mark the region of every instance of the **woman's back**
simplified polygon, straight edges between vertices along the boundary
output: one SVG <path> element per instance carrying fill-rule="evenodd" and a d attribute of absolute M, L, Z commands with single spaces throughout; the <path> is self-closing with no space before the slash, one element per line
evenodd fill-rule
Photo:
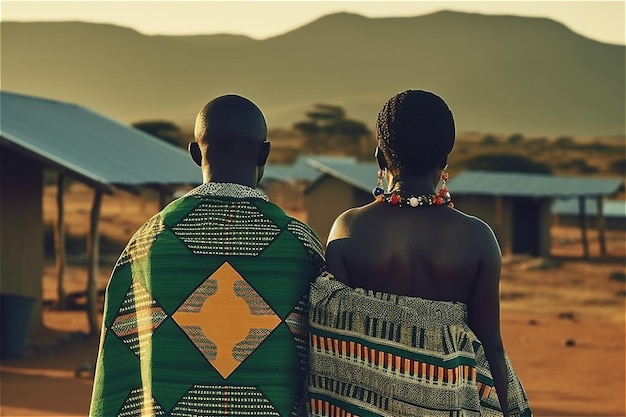
<path fill-rule="evenodd" d="M 399 207 L 383 202 L 376 202 L 366 206 L 349 210 L 338 217 L 331 231 L 327 248 L 327 269 L 332 275 L 320 278 L 312 285 L 310 297 L 310 387 L 312 416 L 342 415 L 343 411 L 363 415 L 423 416 L 448 415 L 453 412 L 470 416 L 532 416 L 526 393 L 502 347 L 499 323 L 499 277 L 501 262 L 499 247 L 491 229 L 480 220 L 447 206 Z"/>
<path fill-rule="evenodd" d="M 350 210 L 337 219 L 330 234 L 327 251 L 328 270 L 340 280 L 351 286 L 409 296 L 415 296 L 433 300 L 456 301 L 467 303 L 471 302 L 472 289 L 480 269 L 490 262 L 499 268 L 499 250 L 491 231 L 482 221 L 446 206 L 400 207 L 380 202 Z"/>

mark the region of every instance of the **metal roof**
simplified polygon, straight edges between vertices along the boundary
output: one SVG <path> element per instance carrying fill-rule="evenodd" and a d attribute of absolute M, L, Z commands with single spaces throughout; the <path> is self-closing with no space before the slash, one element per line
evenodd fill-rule
<path fill-rule="evenodd" d="M 32 156 L 55 168 L 67 171 L 92 185 L 108 188 L 112 185 L 130 186 L 149 185 L 199 184 L 203 181 L 201 171 L 193 162 L 186 151 L 136 129 L 77 105 L 58 101 L 1 91 L 0 96 L 0 143 Z"/>
<path fill-rule="evenodd" d="M 603 200 L 602 205 L 602 211 L 605 218 L 626 218 L 626 200 Z M 577 198 L 573 199 L 563 199 L 556 200 L 552 206 L 552 213 L 558 215 L 579 215 L 579 203 Z M 597 213 L 597 204 L 595 199 L 585 199 L 585 213 L 590 216 L 595 216 Z"/>
<path fill-rule="evenodd" d="M 376 174 L 379 169 L 377 163 L 352 163 L 325 161 L 324 162 L 317 160 L 309 159 L 308 164 L 312 167 L 323 173 L 334 177 L 361 190 L 368 192 L 372 191 L 376 184 Z M 310 187 L 315 186 L 312 183 Z"/>
<path fill-rule="evenodd" d="M 547 175 L 524 173 L 466 171 L 450 179 L 447 185 L 452 195 L 479 195 L 546 198 L 553 198 L 592 197 L 613 195 L 623 187 L 624 181 L 620 179 L 584 178 L 576 177 L 559 177 Z M 378 167 L 376 163 L 335 163 L 328 161 L 324 162 L 309 160 L 309 165 L 324 173 L 337 178 L 359 189 L 369 192 L 375 187 L 376 174 Z"/>
<path fill-rule="evenodd" d="M 264 179 L 291 182 L 299 180 L 311 182 L 317 179 L 322 173 L 310 165 L 308 161 L 316 161 L 322 164 L 357 164 L 356 157 L 330 156 L 308 155 L 300 155 L 292 165 L 267 164 L 265 168 Z"/>
<path fill-rule="evenodd" d="M 453 195 L 479 195 L 546 198 L 592 197 L 613 195 L 623 187 L 624 181 L 619 179 L 568 177 L 560 177 L 540 174 L 500 172 L 466 171 L 451 179 L 448 183 L 448 188 Z"/>

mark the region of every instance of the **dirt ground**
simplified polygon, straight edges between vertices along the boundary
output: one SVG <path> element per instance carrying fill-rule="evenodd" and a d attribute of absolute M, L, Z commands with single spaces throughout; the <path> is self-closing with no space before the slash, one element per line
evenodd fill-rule
<path fill-rule="evenodd" d="M 536 416 L 626 416 L 625 391 L 625 362 L 626 236 L 624 232 L 607 232 L 607 256 L 599 257 L 596 236 L 590 230 L 591 260 L 581 260 L 580 232 L 577 228 L 552 227 L 553 255 L 550 259 L 522 257 L 506 257 L 503 268 L 501 284 L 502 311 L 501 322 L 505 348 L 526 389 Z M 3 361 L 0 365 L 0 416 L 85 416 L 88 412 L 98 340 L 82 337 L 88 328 L 86 313 L 80 310 L 59 311 L 47 307 L 44 311 L 44 329 L 32 334 L 23 358 Z M 83 267 L 69 265 L 66 272 L 68 292 L 84 290 L 86 285 L 86 271 Z M 44 271 L 44 300 L 55 299 L 54 266 L 49 262 Z M 106 285 L 111 268 L 100 269 L 101 286 Z M 104 215 L 113 219 L 115 214 L 105 211 Z M 134 231 L 134 225 L 128 225 L 125 232 Z"/>

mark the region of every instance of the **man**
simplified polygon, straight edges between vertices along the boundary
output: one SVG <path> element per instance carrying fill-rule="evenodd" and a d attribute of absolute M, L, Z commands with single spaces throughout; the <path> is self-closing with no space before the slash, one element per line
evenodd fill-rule
<path fill-rule="evenodd" d="M 156 416 L 160 415 L 211 416 L 300 416 L 306 414 L 307 322 L 309 284 L 324 268 L 323 247 L 314 232 L 303 223 L 289 216 L 255 188 L 261 178 L 270 150 L 264 116 L 255 104 L 240 95 L 224 95 L 206 104 L 196 118 L 195 141 L 189 144 L 189 152 L 194 162 L 201 167 L 204 183 L 170 204 L 146 223 L 133 237 L 117 262 L 107 289 L 101 338 L 90 411 L 90 416 Z"/>

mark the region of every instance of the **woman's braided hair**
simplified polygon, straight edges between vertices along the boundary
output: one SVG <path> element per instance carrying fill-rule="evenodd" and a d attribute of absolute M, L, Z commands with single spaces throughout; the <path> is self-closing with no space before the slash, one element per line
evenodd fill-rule
<path fill-rule="evenodd" d="M 455 128 L 453 115 L 444 100 L 430 92 L 422 90 L 406 90 L 389 99 L 379 112 L 377 119 L 376 134 L 379 148 L 387 164 L 387 168 L 396 175 L 401 173 L 405 175 L 421 175 L 425 174 L 442 163 L 453 148 L 455 137 Z"/>

